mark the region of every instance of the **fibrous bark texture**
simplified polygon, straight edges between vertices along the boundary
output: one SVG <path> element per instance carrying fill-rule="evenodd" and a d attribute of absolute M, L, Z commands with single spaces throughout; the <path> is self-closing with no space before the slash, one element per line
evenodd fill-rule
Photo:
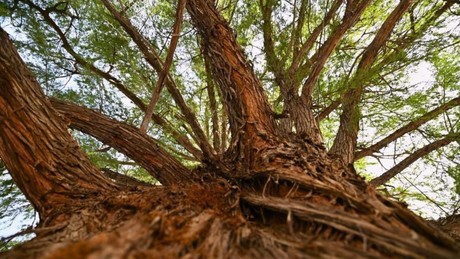
<path fill-rule="evenodd" d="M 452 238 L 425 222 L 398 202 L 378 194 L 374 187 L 368 185 L 340 156 L 328 154 L 324 147 L 308 135 L 283 134 L 278 129 L 260 83 L 237 43 L 231 30 L 210 0 L 188 0 L 187 9 L 202 38 L 203 53 L 223 96 L 226 113 L 229 117 L 232 139 L 226 157 L 217 161 L 217 156 L 211 155 L 203 159 L 215 160 L 189 172 L 150 138 L 139 132 L 136 128 L 116 122 L 104 116 L 80 107 L 69 108 L 70 104 L 52 101 L 63 117 L 54 109 L 41 92 L 38 85 L 3 32 L 0 39 L 0 130 L 1 136 L 0 155 L 18 185 L 43 216 L 53 215 L 53 222 L 43 223 L 34 230 L 38 237 L 0 256 L 8 257 L 75 258 L 344 258 L 358 257 L 371 258 L 391 257 L 414 258 L 454 258 L 460 255 L 460 247 Z M 133 182 L 120 186 L 106 178 L 90 163 L 67 133 L 64 116 L 68 117 L 70 126 L 85 132 L 120 150 L 148 169 L 165 186 L 136 186 Z M 161 71 L 161 63 L 146 41 L 108 0 L 103 0 L 104 4 L 140 47 L 153 67 Z M 355 13 L 363 11 L 370 1 L 347 1 L 345 22 L 336 29 L 339 35 L 356 21 Z M 199 143 L 204 155 L 212 153 L 208 143 Z M 165 84 L 171 92 L 177 91 L 168 76 Z M 321 55 L 314 67 L 324 66 Z M 311 80 L 316 81 L 314 73 Z"/>
<path fill-rule="evenodd" d="M 47 100 L 39 85 L 32 74 L 20 58 L 8 37 L 7 33 L 0 29 L 0 155 L 15 182 L 43 218 L 58 204 L 65 204 L 71 198 L 92 196 L 116 187 L 94 167 L 83 152 L 79 148 L 78 144 L 71 137 L 62 119 Z"/>

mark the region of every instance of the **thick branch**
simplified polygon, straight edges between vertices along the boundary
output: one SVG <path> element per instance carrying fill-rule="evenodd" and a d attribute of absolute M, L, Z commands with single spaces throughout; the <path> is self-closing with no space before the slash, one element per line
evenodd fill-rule
<path fill-rule="evenodd" d="M 364 84 L 359 80 L 368 70 L 375 61 L 379 51 L 384 45 L 390 36 L 394 28 L 411 5 L 414 0 L 401 0 L 398 5 L 387 18 L 376 34 L 373 40 L 365 50 L 358 66 L 355 78 L 352 79 L 353 82 L 358 82 L 358 85 L 349 85 L 350 89 L 346 91 L 342 99 L 343 100 L 342 107 L 343 110 L 340 119 L 340 124 L 339 129 L 330 152 L 341 156 L 347 164 L 354 162 L 354 155 L 356 147 L 359 128 L 360 115 L 360 111 L 358 106 L 361 100 L 364 88 Z"/>
<path fill-rule="evenodd" d="M 164 185 L 170 185 L 182 182 L 190 181 L 191 173 L 178 161 L 163 149 L 159 145 L 154 139 L 142 133 L 136 128 L 112 119 L 98 112 L 67 102 L 60 101 L 53 98 L 51 100 L 53 107 L 70 120 L 70 127 L 79 130 L 96 138 L 105 144 L 114 148 L 132 159 L 145 169 L 155 178 Z"/>
<path fill-rule="evenodd" d="M 460 97 L 457 97 L 442 105 L 429 112 L 415 120 L 409 123 L 395 131 L 383 139 L 367 148 L 360 151 L 356 152 L 355 156 L 355 160 L 368 156 L 381 149 L 385 147 L 389 144 L 402 136 L 407 133 L 412 131 L 416 129 L 425 123 L 435 118 L 439 115 L 448 110 L 454 107 L 460 106 Z"/>
<path fill-rule="evenodd" d="M 377 177 L 370 181 L 370 185 L 377 186 L 382 185 L 394 177 L 417 160 L 433 151 L 445 146 L 449 144 L 454 141 L 460 141 L 460 133 L 449 135 L 442 139 L 436 141 L 430 144 L 429 144 L 410 155 L 402 161 L 386 172 L 378 177 Z"/>
<path fill-rule="evenodd" d="M 4 162 L 14 181 L 43 218 L 60 204 L 66 203 L 71 199 L 88 197 L 98 192 L 116 190 L 116 185 L 101 174 L 97 168 L 93 166 L 89 160 L 79 148 L 77 143 L 71 137 L 58 114 L 51 106 L 33 75 L 22 60 L 5 32 L 0 27 L 0 157 Z"/>
<path fill-rule="evenodd" d="M 202 47 L 205 58 L 207 59 L 212 69 L 213 77 L 220 87 L 228 114 L 232 133 L 234 138 L 245 141 L 252 141 L 253 144 L 260 140 L 260 135 L 269 134 L 274 134 L 275 130 L 271 110 L 260 82 L 256 76 L 237 42 L 231 29 L 217 11 L 211 1 L 203 0 L 190 0 L 187 4 L 187 8 L 192 18 L 194 24 L 202 38 Z M 239 133 L 242 129 L 245 133 L 244 137 Z M 247 142 L 245 146 L 252 146 Z"/>

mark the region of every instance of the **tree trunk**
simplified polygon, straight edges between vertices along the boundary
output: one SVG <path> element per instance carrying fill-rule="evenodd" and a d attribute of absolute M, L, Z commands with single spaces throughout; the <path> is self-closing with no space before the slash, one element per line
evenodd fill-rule
<path fill-rule="evenodd" d="M 97 170 L 80 150 L 78 144 L 72 139 L 62 118 L 55 111 L 47 100 L 39 85 L 32 74 L 20 58 L 5 32 L 0 28 L 0 131 L 0 156 L 17 185 L 39 213 L 42 221 L 49 216 L 54 207 L 68 203 L 69 199 L 86 199 L 106 191 L 116 189 L 116 185 L 112 183 Z"/>
<path fill-rule="evenodd" d="M 381 196 L 341 160 L 328 155 L 324 147 L 311 141 L 309 136 L 287 136 L 278 131 L 260 82 L 248 64 L 229 27 L 209 0 L 189 0 L 186 7 L 203 40 L 203 50 L 223 95 L 230 122 L 233 141 L 228 151 L 231 155 L 218 162 L 226 165 L 226 169 L 205 167 L 196 169 L 188 181 L 168 181 L 168 186 L 156 186 L 120 187 L 111 182 L 90 164 L 67 132 L 61 118 L 44 97 L 35 81 L 3 32 L 0 39 L 0 82 L 1 132 L 0 155 L 16 182 L 38 209 L 44 222 L 51 213 L 61 220 L 50 229 L 46 224 L 36 229 L 37 237 L 2 256 L 13 257 L 76 258 L 176 257 L 199 258 L 269 258 L 366 257 L 451 258 L 460 255 L 460 248 L 451 238 L 431 226 L 399 203 Z M 163 154 L 159 150 L 146 148 L 141 143 L 145 157 Z M 120 136 L 113 135 L 111 144 L 118 143 Z M 156 169 L 160 178 L 163 171 L 160 166 Z M 163 172 L 174 174 L 169 166 Z M 98 138 L 105 138 L 104 134 L 93 134 Z M 137 130 L 130 127 L 131 135 Z"/>

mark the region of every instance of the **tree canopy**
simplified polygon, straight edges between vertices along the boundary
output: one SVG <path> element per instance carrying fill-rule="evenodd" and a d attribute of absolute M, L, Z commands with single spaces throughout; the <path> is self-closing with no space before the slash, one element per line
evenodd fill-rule
<path fill-rule="evenodd" d="M 226 196 L 241 190 L 242 215 L 270 221 L 252 206 L 287 215 L 287 231 L 292 233 L 292 217 L 307 222 L 313 217 L 323 217 L 316 224 L 325 224 L 326 214 L 315 214 L 293 201 L 284 208 L 281 193 L 285 198 L 296 192 L 313 193 L 312 204 L 322 199 L 341 208 L 343 199 L 363 213 L 375 207 L 386 213 L 387 209 L 373 202 L 365 205 L 352 192 L 374 193 L 391 198 L 379 201 L 397 211 L 400 205 L 389 205 L 393 199 L 407 202 L 413 210 L 426 217 L 446 217 L 458 213 L 460 203 L 460 55 L 460 2 L 453 0 L 421 1 L 341 0 L 269 0 L 249 1 L 245 0 L 109 1 L 58 1 L 6 0 L 0 4 L 0 26 L 8 32 L 22 58 L 33 73 L 13 72 L 26 78 L 35 77 L 46 97 L 49 108 L 40 94 L 6 90 L 23 81 L 9 74 L 16 63 L 5 44 L 0 61 L 0 88 L 0 165 L 1 217 L 6 219 L 37 210 L 44 228 L 48 217 L 59 223 L 52 208 L 67 203 L 64 194 L 40 199 L 47 188 L 81 197 L 100 190 L 140 189 L 159 184 L 170 191 L 178 184 L 203 182 L 207 178 L 222 177 L 230 190 Z M 58 160 L 29 162 L 36 172 L 60 172 L 46 180 L 37 180 L 37 188 L 26 187 L 32 182 L 25 174 L 27 159 L 11 158 L 17 146 L 13 140 L 14 128 L 20 131 L 35 124 L 24 119 L 56 127 L 52 130 L 38 129 L 36 135 L 43 139 L 31 153 L 54 153 L 54 157 L 69 155 L 66 163 L 81 163 L 78 169 L 68 169 Z M 49 118 L 26 116 L 14 123 L 9 115 L 26 104 L 8 98 L 16 96 L 28 96 L 24 103 L 45 111 Z M 348 227 L 328 226 L 355 235 L 350 224 L 341 222 Z M 315 182 L 294 174 L 303 170 L 314 176 Z M 394 212 L 405 222 L 415 220 L 405 212 Z M 25 149 L 36 145 L 18 135 Z M 273 190 L 278 181 L 286 183 L 287 189 Z M 429 231 L 418 225 L 410 228 L 424 233 Z M 372 242 L 382 245 L 384 238 L 375 237 Z M 199 219 L 206 221 L 211 214 L 200 214 Z M 222 206 L 217 201 L 208 201 L 215 206 Z M 68 131 L 77 142 L 65 136 Z M 197 225 L 197 233 L 205 227 Z"/>

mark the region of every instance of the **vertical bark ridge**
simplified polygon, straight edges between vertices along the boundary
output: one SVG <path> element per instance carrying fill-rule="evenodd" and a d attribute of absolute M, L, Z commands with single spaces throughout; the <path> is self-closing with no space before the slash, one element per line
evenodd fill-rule
<path fill-rule="evenodd" d="M 202 37 L 202 47 L 205 58 L 210 65 L 214 79 L 220 86 L 230 123 L 233 144 L 230 148 L 235 148 L 240 144 L 246 147 L 257 146 L 263 142 L 263 136 L 271 135 L 275 135 L 275 128 L 271 110 L 261 84 L 247 61 L 245 56 L 242 50 L 236 41 L 234 34 L 223 18 L 219 15 L 212 2 L 207 0 L 192 0 L 187 2 L 187 8 L 191 16 L 195 26 Z"/>

